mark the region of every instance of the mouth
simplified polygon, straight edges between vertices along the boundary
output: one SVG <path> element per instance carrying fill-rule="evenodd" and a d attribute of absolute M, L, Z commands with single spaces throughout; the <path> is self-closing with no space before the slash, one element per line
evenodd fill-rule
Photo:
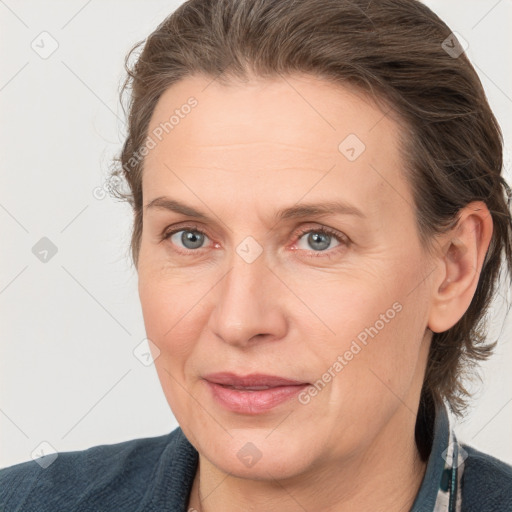
<path fill-rule="evenodd" d="M 270 375 L 256 374 L 241 376 L 231 373 L 226 372 L 222 373 L 210 374 L 203 377 L 216 403 L 229 411 L 251 415 L 260 414 L 288 401 L 310 384 L 306 382 Z"/>
<path fill-rule="evenodd" d="M 236 374 L 227 372 L 209 374 L 203 377 L 206 380 L 213 383 L 221 385 L 230 386 L 237 388 L 265 388 L 265 389 L 282 386 L 295 385 L 299 385 L 310 384 L 306 382 L 290 379 L 282 377 L 264 374 L 252 374 L 244 376 L 240 376 Z"/>

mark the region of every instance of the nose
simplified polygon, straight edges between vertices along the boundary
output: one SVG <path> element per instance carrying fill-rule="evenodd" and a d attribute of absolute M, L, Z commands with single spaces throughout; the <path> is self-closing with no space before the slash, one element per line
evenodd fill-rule
<path fill-rule="evenodd" d="M 225 343 L 242 348 L 251 346 L 256 342 L 273 341 L 284 338 L 287 329 L 286 308 L 285 304 L 286 298 L 285 288 L 276 276 L 269 268 L 262 254 L 254 261 L 249 263 L 237 254 L 233 255 L 231 268 L 215 288 L 215 292 L 212 297 L 214 304 L 209 318 L 208 325 L 211 332 Z"/>

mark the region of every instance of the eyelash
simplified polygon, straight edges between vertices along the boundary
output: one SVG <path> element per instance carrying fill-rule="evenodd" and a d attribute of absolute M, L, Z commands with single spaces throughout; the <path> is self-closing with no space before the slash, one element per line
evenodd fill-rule
<path fill-rule="evenodd" d="M 300 229 L 295 232 L 293 236 L 299 240 L 304 234 L 313 232 L 325 234 L 335 238 L 340 244 L 340 245 L 330 250 L 320 251 L 306 251 L 307 255 L 306 257 L 315 258 L 320 257 L 331 258 L 335 256 L 350 244 L 350 239 L 344 235 L 328 227 L 323 226 L 319 228 L 313 228 L 309 227 Z M 195 225 L 187 225 L 165 232 L 162 236 L 162 241 L 169 240 L 173 234 L 183 231 L 195 232 L 203 235 L 209 238 L 207 233 Z M 202 248 L 194 250 L 186 250 L 179 248 L 181 249 L 173 249 L 180 254 L 187 255 L 200 252 Z"/>

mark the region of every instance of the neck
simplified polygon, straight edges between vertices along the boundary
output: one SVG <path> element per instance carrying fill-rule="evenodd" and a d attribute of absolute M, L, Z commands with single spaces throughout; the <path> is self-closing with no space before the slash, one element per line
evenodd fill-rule
<path fill-rule="evenodd" d="M 327 512 L 364 511 L 384 511 L 389 512 L 410 510 L 425 473 L 426 463 L 421 460 L 415 441 L 415 417 L 408 408 L 401 406 L 374 442 L 358 453 L 342 460 L 332 460 L 305 473 L 287 479 L 251 480 L 224 473 L 200 455 L 198 468 L 192 489 L 188 512 L 248 511 L 257 512 L 320 510 Z M 404 435 L 404 424 L 407 424 L 406 435 Z"/>

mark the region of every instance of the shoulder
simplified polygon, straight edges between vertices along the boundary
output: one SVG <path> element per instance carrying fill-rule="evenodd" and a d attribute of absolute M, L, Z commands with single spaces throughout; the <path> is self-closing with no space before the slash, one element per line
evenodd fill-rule
<path fill-rule="evenodd" d="M 512 466 L 472 447 L 465 445 L 461 445 L 467 454 L 464 464 L 464 471 L 462 477 L 462 496 L 463 510 L 467 512 L 498 511 L 512 510 Z"/>
<path fill-rule="evenodd" d="M 164 453 L 172 455 L 172 448 L 179 440 L 181 431 L 179 428 L 163 436 L 136 439 L 109 445 L 98 445 L 85 450 L 65 452 L 45 456 L 38 459 L 14 465 L 0 470 L 0 507 L 2 511 L 9 512 L 17 510 L 30 511 L 72 510 L 95 510 L 110 505 L 111 509 L 128 510 L 141 501 Z"/>

